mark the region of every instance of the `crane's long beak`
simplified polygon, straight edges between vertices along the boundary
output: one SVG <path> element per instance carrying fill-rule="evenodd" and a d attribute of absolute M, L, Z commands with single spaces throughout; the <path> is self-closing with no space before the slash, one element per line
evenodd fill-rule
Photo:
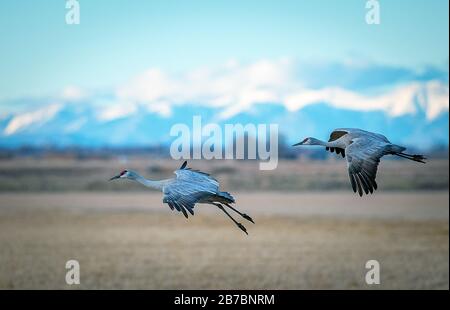
<path fill-rule="evenodd" d="M 117 175 L 109 179 L 109 181 L 113 181 L 112 180 L 120 178 L 120 175 Z"/>
<path fill-rule="evenodd" d="M 291 146 L 294 146 L 303 145 L 304 141 L 302 141 L 293 145 Z"/>

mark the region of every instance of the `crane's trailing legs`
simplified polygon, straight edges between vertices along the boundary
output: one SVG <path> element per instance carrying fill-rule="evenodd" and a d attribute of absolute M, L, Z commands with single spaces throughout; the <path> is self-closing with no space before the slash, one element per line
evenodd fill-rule
<path fill-rule="evenodd" d="M 211 203 L 216 206 L 220 209 L 236 224 L 242 231 L 248 235 L 248 233 L 245 227 L 240 223 L 235 220 L 225 209 L 221 204 L 217 203 Z"/>
<path fill-rule="evenodd" d="M 225 203 L 225 205 L 240 215 L 245 219 L 253 223 L 253 224 L 255 223 L 252 218 L 248 215 L 244 213 L 242 213 L 227 203 Z"/>
<path fill-rule="evenodd" d="M 394 155 L 401 157 L 418 162 L 425 163 L 427 163 L 423 160 L 426 160 L 426 157 L 422 155 L 414 155 L 403 153 L 394 153 Z"/>

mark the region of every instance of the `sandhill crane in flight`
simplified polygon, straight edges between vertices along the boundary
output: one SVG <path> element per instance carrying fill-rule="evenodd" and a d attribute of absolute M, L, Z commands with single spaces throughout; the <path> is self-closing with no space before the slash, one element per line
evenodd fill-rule
<path fill-rule="evenodd" d="M 194 206 L 198 203 L 204 203 L 216 206 L 221 210 L 243 231 L 248 234 L 246 228 L 240 223 L 235 220 L 227 211 L 224 206 L 229 208 L 250 222 L 254 223 L 253 219 L 246 214 L 242 213 L 230 205 L 236 201 L 228 192 L 219 191 L 219 182 L 213 178 L 209 174 L 196 170 L 186 168 L 187 162 L 185 161 L 179 169 L 175 171 L 176 177 L 174 178 L 162 180 L 148 180 L 132 170 L 123 170 L 120 174 L 113 177 L 109 180 L 122 179 L 128 179 L 136 181 L 147 187 L 159 190 L 164 194 L 163 199 L 163 203 L 167 203 L 169 207 L 183 213 L 186 218 L 188 218 L 188 212 L 194 216 Z"/>
<path fill-rule="evenodd" d="M 377 189 L 377 184 L 375 180 L 378 166 L 381 157 L 385 155 L 394 155 L 409 159 L 414 161 L 423 163 L 426 158 L 422 155 L 412 155 L 403 153 L 407 148 L 393 144 L 383 135 L 359 129 L 345 128 L 340 129 L 335 129 L 331 134 L 328 142 L 323 141 L 310 137 L 306 138 L 302 141 L 293 145 L 316 145 L 325 146 L 327 151 L 334 152 L 341 155 L 347 159 L 348 172 L 353 191 L 361 196 L 363 195 L 363 190 L 367 195 Z"/>

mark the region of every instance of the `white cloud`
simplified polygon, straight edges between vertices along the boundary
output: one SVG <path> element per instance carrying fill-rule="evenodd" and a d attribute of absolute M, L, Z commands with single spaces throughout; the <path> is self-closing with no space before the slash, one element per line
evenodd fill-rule
<path fill-rule="evenodd" d="M 43 124 L 48 121 L 52 119 L 55 114 L 60 110 L 61 106 L 60 104 L 52 104 L 40 109 L 30 112 L 20 114 L 13 117 L 4 130 L 4 134 L 8 136 L 13 134 L 23 129 L 32 124 Z"/>
<path fill-rule="evenodd" d="M 219 117 L 228 118 L 248 108 L 257 103 L 275 103 L 284 104 L 289 110 L 298 110 L 307 105 L 324 102 L 336 107 L 364 111 L 382 110 L 392 116 L 396 116 L 416 112 L 416 101 L 426 112 L 428 118 L 432 119 L 449 108 L 448 93 L 448 86 L 440 81 L 422 82 L 412 82 L 375 95 L 367 95 L 350 90 L 337 87 L 311 89 L 304 87 L 304 83 L 295 74 L 295 64 L 287 58 L 275 61 L 263 60 L 243 66 L 233 59 L 218 68 L 201 68 L 179 75 L 171 75 L 157 69 L 151 69 L 137 76 L 124 85 L 117 88 L 116 93 L 119 100 L 138 102 L 144 104 L 152 111 L 156 111 L 168 117 L 174 105 L 193 103 L 223 108 Z"/>
<path fill-rule="evenodd" d="M 166 101 L 162 101 L 153 103 L 147 105 L 147 109 L 151 112 L 157 113 L 158 114 L 166 118 L 171 116 L 172 114 L 172 112 L 170 108 L 170 103 Z"/>
<path fill-rule="evenodd" d="M 114 103 L 104 104 L 99 110 L 98 108 L 97 119 L 105 122 L 125 117 L 132 114 L 137 111 L 137 105 L 131 102 L 112 102 Z"/>
<path fill-rule="evenodd" d="M 82 99 L 88 95 L 80 88 L 76 86 L 71 85 L 66 87 L 62 90 L 62 91 L 60 95 L 61 99 L 70 101 L 74 100 L 78 100 Z"/>
<path fill-rule="evenodd" d="M 448 85 L 445 85 L 437 81 L 432 81 L 427 83 L 426 92 L 426 98 L 421 102 L 428 106 L 422 107 L 427 110 L 427 115 L 428 119 L 433 119 L 441 113 L 449 110 L 449 89 Z"/>
<path fill-rule="evenodd" d="M 291 71 L 291 63 L 285 59 L 277 61 L 261 61 L 241 67 L 236 61 L 231 61 L 216 69 L 203 68 L 192 71 L 179 77 L 170 76 L 157 69 L 151 69 L 136 77 L 117 89 L 116 94 L 120 99 L 131 100 L 151 104 L 162 102 L 168 102 L 172 104 L 194 103 L 222 107 L 239 112 L 255 103 L 268 102 L 280 102 L 283 93 L 295 89 L 293 83 L 297 84 Z"/>
<path fill-rule="evenodd" d="M 159 69 L 150 69 L 134 78 L 128 83 L 118 88 L 115 94 L 120 98 L 124 98 L 135 101 L 151 102 L 163 99 L 169 95 L 173 100 L 179 86 L 176 81 L 168 76 Z"/>
<path fill-rule="evenodd" d="M 416 82 L 400 86 L 388 92 L 379 95 L 373 96 L 362 95 L 355 92 L 339 88 L 327 88 L 316 90 L 303 90 L 295 94 L 289 95 L 285 98 L 284 102 L 288 109 L 293 110 L 297 110 L 307 105 L 322 102 L 326 102 L 334 107 L 354 110 L 367 111 L 372 111 L 381 110 L 392 116 L 398 116 L 406 114 L 411 114 L 416 112 L 416 103 L 421 106 L 430 120 L 438 116 L 441 112 L 448 111 L 449 107 L 448 93 L 449 89 L 447 85 L 437 81 L 432 81 L 424 83 L 418 83 Z"/>
<path fill-rule="evenodd" d="M 232 60 L 217 68 L 202 67 L 180 75 L 169 74 L 158 69 L 150 69 L 138 75 L 117 88 L 113 96 L 106 99 L 93 96 L 74 86 L 69 86 L 64 89 L 60 97 L 70 101 L 86 98 L 87 102 L 95 107 L 97 120 L 105 122 L 129 116 L 145 110 L 167 117 L 171 116 L 174 109 L 183 104 L 195 104 L 219 108 L 218 119 L 226 119 L 251 108 L 253 104 L 264 103 L 283 104 L 289 111 L 296 111 L 308 105 L 324 102 L 338 108 L 362 111 L 382 111 L 391 116 L 397 116 L 416 113 L 419 106 L 425 112 L 428 119 L 432 120 L 449 109 L 449 86 L 441 81 L 413 82 L 404 84 L 370 95 L 339 87 L 329 87 L 314 89 L 306 87 L 295 70 L 302 70 L 288 58 L 275 61 L 263 60 L 245 65 Z M 17 114 L 10 120 L 3 133 L 7 135 L 11 135 L 31 125 L 43 123 L 52 118 L 60 109 L 61 105 L 53 104 L 44 108 Z M 83 126 L 83 120 L 72 124 L 68 124 L 66 130 L 71 131 Z"/>

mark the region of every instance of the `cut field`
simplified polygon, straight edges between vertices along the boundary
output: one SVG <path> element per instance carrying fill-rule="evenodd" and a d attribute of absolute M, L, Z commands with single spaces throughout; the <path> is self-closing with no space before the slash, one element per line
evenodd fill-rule
<path fill-rule="evenodd" d="M 218 210 L 206 205 L 197 206 L 195 216 L 187 220 L 161 203 L 161 195 L 149 192 L 113 193 L 0 193 L 0 289 L 40 288 L 79 289 L 105 288 L 126 289 L 386 289 L 449 289 L 449 256 L 448 191 L 411 193 L 405 192 L 380 193 L 363 199 L 346 192 L 318 193 L 235 193 L 239 208 L 251 214 L 257 224 L 245 223 L 249 232 L 248 237 L 239 230 Z M 79 260 L 81 268 L 81 285 L 69 287 L 65 282 L 65 262 L 70 259 Z M 381 285 L 370 286 L 365 283 L 365 262 L 373 258 L 381 263 Z"/>

